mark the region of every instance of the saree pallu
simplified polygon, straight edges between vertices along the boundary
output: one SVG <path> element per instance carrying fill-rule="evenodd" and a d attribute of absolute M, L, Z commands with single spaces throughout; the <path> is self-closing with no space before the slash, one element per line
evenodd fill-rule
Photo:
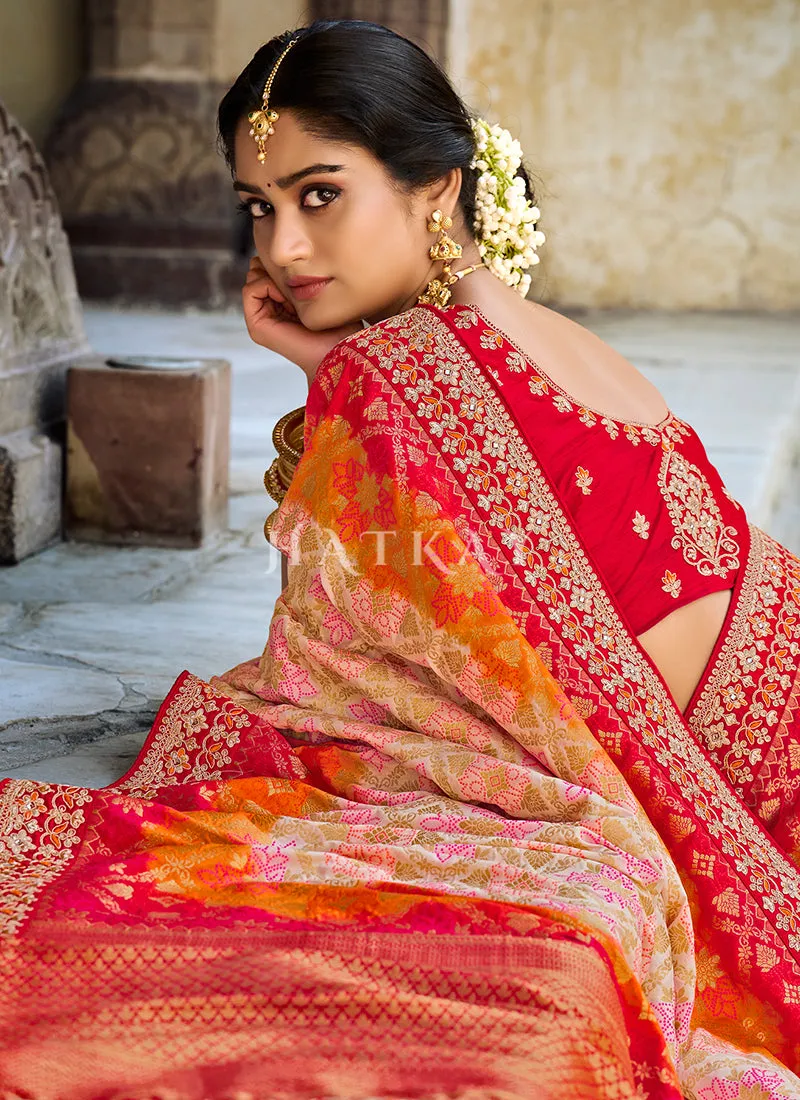
<path fill-rule="evenodd" d="M 366 802 L 335 797 L 308 783 L 306 769 L 279 733 L 186 672 L 166 698 L 138 761 L 124 779 L 100 792 L 20 781 L 4 785 L 3 941 L 0 947 L 0 1081 L 4 1100 L 186 1100 L 278 1100 L 301 1097 L 557 1098 L 569 1087 L 578 1097 L 680 1096 L 660 1030 L 613 944 L 560 914 L 407 885 L 368 868 L 386 862 L 415 821 L 420 848 L 437 863 L 465 856 L 443 823 L 426 820 L 445 809 L 445 800 L 419 796 Z M 501 818 L 463 806 L 460 818 L 475 835 L 506 833 Z"/>
<path fill-rule="evenodd" d="M 0 1080 L 8 1095 L 69 1100 L 92 1096 L 277 1097 L 695 1097 L 704 1100 L 800 1098 L 800 876 L 792 856 L 792 783 L 778 757 L 793 744 L 790 703 L 772 720 L 776 692 L 792 700 L 794 642 L 789 581 L 779 590 L 775 559 L 790 578 L 795 560 L 756 533 L 749 575 L 773 577 L 758 626 L 739 586 L 721 645 L 685 721 L 602 585 L 502 395 L 503 368 L 511 352 L 477 313 L 419 307 L 343 341 L 325 361 L 308 398 L 306 451 L 273 528 L 273 541 L 290 557 L 289 582 L 276 607 L 264 653 L 206 686 L 186 673 L 170 694 L 131 773 L 104 792 L 9 780 L 0 786 L 1 882 Z M 720 739 L 743 737 L 729 672 L 741 632 L 758 629 L 759 676 L 751 661 L 737 682 L 751 726 L 771 775 L 734 766 L 741 755 Z M 690 724 L 713 712 L 721 726 L 712 746 Z"/>

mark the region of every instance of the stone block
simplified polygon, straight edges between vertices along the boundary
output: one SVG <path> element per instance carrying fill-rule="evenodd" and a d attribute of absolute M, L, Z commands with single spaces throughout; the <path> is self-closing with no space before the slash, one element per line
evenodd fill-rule
<path fill-rule="evenodd" d="M 59 539 L 61 534 L 62 452 L 60 444 L 34 428 L 26 428 L 0 437 L 0 565 L 14 564 Z"/>
<path fill-rule="evenodd" d="M 51 362 L 33 363 L 4 372 L 0 370 L 0 436 L 36 426 L 40 432 L 47 425 L 55 425 L 63 421 L 65 381 L 68 360 L 56 360 Z"/>
<path fill-rule="evenodd" d="M 68 539 L 131 545 L 198 547 L 210 534 L 227 528 L 230 412 L 230 366 L 223 360 L 155 360 L 149 367 L 115 366 L 99 361 L 70 368 L 67 383 L 67 458 L 65 534 Z"/>

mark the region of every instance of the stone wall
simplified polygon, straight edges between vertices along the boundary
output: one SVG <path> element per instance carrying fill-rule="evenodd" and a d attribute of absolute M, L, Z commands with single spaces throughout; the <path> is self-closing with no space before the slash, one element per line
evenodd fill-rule
<path fill-rule="evenodd" d="M 0 564 L 15 563 L 61 536 L 62 439 L 66 366 L 88 351 L 69 248 L 42 158 L 27 135 L 0 101 Z"/>
<path fill-rule="evenodd" d="M 533 294 L 563 306 L 680 309 L 795 309 L 800 307 L 800 9 L 797 0 L 560 0 L 504 0 L 501 12 L 480 0 L 452 0 L 449 53 L 451 72 L 468 102 L 520 136 L 531 168 L 542 181 L 542 227 L 548 236 Z"/>
<path fill-rule="evenodd" d="M 0 98 L 30 136 L 36 146 L 41 149 L 58 110 L 82 71 L 82 52 L 81 13 L 83 0 L 8 0 L 0 5 Z"/>
<path fill-rule="evenodd" d="M 308 5 L 302 0 L 270 0 L 266 3 L 262 0 L 219 0 L 213 42 L 213 77 L 224 84 L 231 84 L 259 47 L 277 34 L 305 23 L 308 13 Z"/>
<path fill-rule="evenodd" d="M 248 262 L 237 252 L 238 232 L 229 175 L 216 149 L 216 106 L 227 85 L 213 77 L 214 39 L 219 17 L 219 0 L 88 0 L 85 7 L 86 75 L 65 102 L 44 149 L 72 248 L 80 293 L 87 298 L 177 306 L 188 304 L 219 306 L 237 298 Z"/>
<path fill-rule="evenodd" d="M 309 6 L 312 17 L 322 19 L 356 19 L 383 24 L 415 42 L 429 53 L 446 63 L 449 18 L 452 0 L 310 0 Z"/>

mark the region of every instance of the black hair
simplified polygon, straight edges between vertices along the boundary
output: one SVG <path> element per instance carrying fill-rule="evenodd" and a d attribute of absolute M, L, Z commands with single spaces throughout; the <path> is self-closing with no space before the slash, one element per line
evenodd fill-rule
<path fill-rule="evenodd" d="M 293 37 L 298 39 L 279 67 L 270 94 L 270 107 L 294 110 L 304 128 L 316 136 L 362 147 L 382 162 L 391 177 L 400 187 L 411 190 L 432 183 L 457 167 L 463 171 L 459 201 L 467 227 L 472 228 L 475 214 L 477 171 L 469 167 L 476 151 L 469 111 L 436 61 L 412 42 L 382 25 L 360 20 L 317 20 L 305 27 L 278 35 L 259 49 L 221 101 L 218 113 L 219 143 L 227 164 L 233 169 L 235 131 L 243 115 L 261 106 L 263 88 L 280 54 Z M 517 172 L 525 181 L 528 197 L 534 202 L 531 184 L 524 167 Z"/>

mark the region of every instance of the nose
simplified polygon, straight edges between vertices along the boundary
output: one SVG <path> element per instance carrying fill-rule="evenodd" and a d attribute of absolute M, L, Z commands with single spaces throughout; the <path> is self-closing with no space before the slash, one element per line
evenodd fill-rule
<path fill-rule="evenodd" d="M 312 243 L 302 224 L 300 217 L 293 211 L 285 211 L 280 214 L 274 213 L 271 238 L 269 245 L 269 253 L 272 263 L 279 267 L 286 268 L 300 260 L 309 260 L 313 253 Z"/>

